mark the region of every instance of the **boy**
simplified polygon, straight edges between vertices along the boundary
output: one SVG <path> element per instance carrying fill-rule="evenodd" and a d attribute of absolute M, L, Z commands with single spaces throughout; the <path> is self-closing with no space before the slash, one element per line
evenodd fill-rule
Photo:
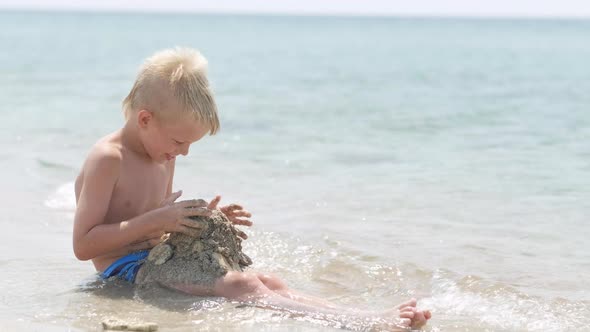
<path fill-rule="evenodd" d="M 128 96 L 124 99 L 123 106 L 126 122 L 123 128 L 99 140 L 92 148 L 75 183 L 77 207 L 74 220 L 73 247 L 76 257 L 81 260 L 91 260 L 103 278 L 118 277 L 133 283 L 150 248 L 154 247 L 165 233 L 177 232 L 190 233 L 197 226 L 189 216 L 209 216 L 220 200 L 220 195 L 208 203 L 201 199 L 176 202 L 182 191 L 172 192 L 175 156 L 188 154 L 190 145 L 208 134 L 214 135 L 219 128 L 217 109 L 206 75 L 206 59 L 196 51 L 187 48 L 160 51 L 145 61 Z M 362 313 L 338 307 L 321 299 L 298 293 L 289 289 L 279 278 L 259 273 L 230 271 L 210 288 L 187 284 L 172 284 L 163 286 L 198 296 L 219 296 L 269 307 L 305 313 L 346 322 L 361 318 L 403 327 L 421 327 L 430 317 L 430 312 L 417 310 L 414 299 L 392 310 L 381 313 Z M 217 208 L 234 224 L 250 226 L 251 214 L 237 204 Z"/>

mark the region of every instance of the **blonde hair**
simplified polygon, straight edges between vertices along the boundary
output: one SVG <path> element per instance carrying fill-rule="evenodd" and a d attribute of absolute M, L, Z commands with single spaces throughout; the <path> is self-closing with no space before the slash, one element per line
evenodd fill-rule
<path fill-rule="evenodd" d="M 192 114 L 196 120 L 208 126 L 212 136 L 218 131 L 220 125 L 217 113 L 217 107 L 206 75 L 207 59 L 198 51 L 186 48 L 175 48 L 159 51 L 144 61 L 141 67 L 134 84 L 130 92 L 123 102 L 123 111 L 127 120 L 133 112 L 144 109 L 169 119 L 179 118 L 180 112 L 167 112 L 171 101 L 180 107 L 184 114 Z"/>

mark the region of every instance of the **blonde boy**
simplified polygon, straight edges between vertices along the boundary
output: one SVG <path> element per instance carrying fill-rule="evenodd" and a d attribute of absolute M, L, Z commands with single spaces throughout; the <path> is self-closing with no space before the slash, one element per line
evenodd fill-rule
<path fill-rule="evenodd" d="M 126 121 L 124 127 L 99 140 L 92 148 L 75 183 L 77 207 L 74 220 L 73 247 L 76 257 L 81 260 L 91 260 L 103 278 L 118 277 L 133 283 L 150 248 L 154 247 L 165 233 L 178 232 L 189 233 L 195 225 L 189 216 L 209 216 L 212 209 L 220 209 L 234 224 L 250 226 L 250 213 L 237 204 L 217 208 L 220 195 L 208 203 L 203 200 L 176 201 L 181 195 L 181 191 L 172 193 L 175 159 L 179 155 L 187 156 L 191 144 L 208 134 L 214 135 L 220 127 L 216 104 L 206 76 L 207 60 L 196 50 L 178 48 L 160 51 L 145 61 L 129 94 L 122 103 Z M 276 277 L 260 273 L 230 271 L 210 288 L 187 284 L 172 284 L 163 286 L 198 296 L 217 296 L 326 317 L 326 315 L 337 316 L 339 320 L 348 321 L 361 318 L 389 323 L 396 327 L 421 326 L 430 318 L 430 312 L 417 310 L 415 299 L 383 313 L 360 312 L 338 307 L 321 299 L 295 292 Z"/>

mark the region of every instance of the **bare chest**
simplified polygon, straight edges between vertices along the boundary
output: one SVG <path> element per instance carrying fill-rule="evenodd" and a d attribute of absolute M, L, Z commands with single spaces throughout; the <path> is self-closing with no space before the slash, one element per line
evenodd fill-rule
<path fill-rule="evenodd" d="M 119 179 L 113 191 L 106 220 L 107 223 L 118 222 L 132 218 L 154 209 L 158 207 L 160 203 L 165 197 L 170 178 L 170 172 L 168 168 L 165 164 L 148 164 L 142 161 L 136 160 L 126 160 L 122 165 Z"/>

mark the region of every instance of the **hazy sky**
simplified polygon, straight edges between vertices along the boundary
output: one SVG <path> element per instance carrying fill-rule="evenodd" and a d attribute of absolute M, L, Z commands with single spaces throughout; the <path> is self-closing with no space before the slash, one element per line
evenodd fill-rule
<path fill-rule="evenodd" d="M 321 14 L 394 15 L 438 15 L 445 16 L 449 15 L 466 16 L 525 16 L 590 17 L 590 0 L 407 0 L 212 0 L 206 1 L 192 0 L 50 0 L 0 0 L 0 8 L 87 10 L 163 11 L 200 12 L 274 13 Z"/>

